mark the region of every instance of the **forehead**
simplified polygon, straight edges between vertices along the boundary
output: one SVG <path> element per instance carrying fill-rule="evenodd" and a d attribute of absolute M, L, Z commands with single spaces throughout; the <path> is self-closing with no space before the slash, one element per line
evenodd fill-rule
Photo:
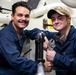
<path fill-rule="evenodd" d="M 17 13 L 29 13 L 30 11 L 25 7 L 20 6 L 16 8 L 15 11 Z"/>

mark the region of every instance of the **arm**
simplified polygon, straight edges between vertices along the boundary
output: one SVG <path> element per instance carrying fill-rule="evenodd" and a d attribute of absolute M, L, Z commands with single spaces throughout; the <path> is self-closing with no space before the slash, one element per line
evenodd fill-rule
<path fill-rule="evenodd" d="M 60 70 L 62 69 L 62 70 L 69 70 L 70 71 L 71 70 L 71 71 L 75 71 L 76 70 L 76 56 L 75 56 L 75 53 L 76 53 L 76 43 L 74 43 L 74 45 L 71 46 L 71 44 L 69 48 L 69 52 L 71 51 L 75 51 L 72 54 L 70 52 L 68 57 L 68 54 L 65 53 L 65 55 L 55 52 L 54 50 L 49 50 L 47 51 L 46 58 L 47 58 L 47 60 L 53 62 L 54 66 L 56 67 L 57 66 L 57 71 L 59 67 Z M 76 42 L 75 39 L 74 42 Z M 74 49 L 73 47 L 75 47 Z M 73 43 L 73 42 L 72 42 Z"/>
<path fill-rule="evenodd" d="M 12 38 L 7 36 L 10 36 L 8 35 L 2 37 L 1 35 L 0 40 L 0 52 L 1 54 L 4 58 L 5 62 L 3 63 L 7 63 L 6 62 L 17 71 L 21 72 L 23 74 L 34 75 L 36 73 L 37 69 L 37 63 L 31 60 L 28 60 L 28 59 L 21 56 L 20 57 L 20 52 L 21 48 L 19 44 L 18 43 L 17 45 L 18 41 L 15 41 L 13 36 Z M 8 65 L 7 64 L 7 66 L 8 66 Z"/>
<path fill-rule="evenodd" d="M 53 36 L 55 33 L 56 32 L 51 32 L 38 29 L 39 28 L 35 28 L 32 30 L 27 30 L 23 31 L 25 32 L 25 36 L 26 35 L 32 39 L 33 40 L 37 38 L 38 37 L 38 33 L 43 32 L 45 35 L 44 40 L 45 38 L 44 45 L 44 50 L 46 50 L 48 45 L 48 41 L 49 43 L 48 39 L 49 41 Z"/>
<path fill-rule="evenodd" d="M 48 39 L 49 40 L 52 38 L 55 33 L 56 32 L 51 32 L 38 29 L 39 28 L 35 28 L 32 30 L 26 30 L 24 31 L 25 35 L 26 35 L 32 39 L 33 40 L 37 38 L 38 34 L 38 33 L 43 32 Z"/>

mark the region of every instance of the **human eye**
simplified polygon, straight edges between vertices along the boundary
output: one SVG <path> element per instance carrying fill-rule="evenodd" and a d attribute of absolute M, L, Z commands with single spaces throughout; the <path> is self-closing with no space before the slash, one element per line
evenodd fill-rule
<path fill-rule="evenodd" d="M 60 17 L 57 18 L 60 20 L 62 20 L 64 18 L 60 16 Z"/>
<path fill-rule="evenodd" d="M 52 21 L 55 21 L 55 18 L 51 18 Z"/>
<path fill-rule="evenodd" d="M 18 14 L 19 18 L 20 17 L 24 16 L 22 14 Z"/>
<path fill-rule="evenodd" d="M 26 14 L 25 17 L 29 18 L 29 14 Z"/>

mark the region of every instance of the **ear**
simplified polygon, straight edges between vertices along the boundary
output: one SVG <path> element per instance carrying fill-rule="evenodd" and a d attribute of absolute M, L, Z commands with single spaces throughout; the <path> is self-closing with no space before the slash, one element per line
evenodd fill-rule
<path fill-rule="evenodd" d="M 13 21 L 13 14 L 11 14 L 11 18 Z"/>
<path fill-rule="evenodd" d="M 72 22 L 71 21 L 71 17 L 68 17 L 68 23 Z"/>

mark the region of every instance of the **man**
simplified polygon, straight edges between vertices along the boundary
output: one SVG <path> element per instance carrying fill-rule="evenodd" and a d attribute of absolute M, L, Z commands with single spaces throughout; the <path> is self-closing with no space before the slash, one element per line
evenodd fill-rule
<path fill-rule="evenodd" d="M 45 32 L 45 33 L 49 40 L 52 39 L 52 41 L 56 42 L 55 43 L 54 48 L 53 48 L 49 50 L 49 46 L 51 45 L 49 45 L 47 50 L 46 55 L 47 60 L 53 63 L 53 69 L 56 70 L 56 75 L 76 75 L 76 28 L 75 30 L 74 26 L 70 25 L 71 20 L 70 13 L 70 12 L 67 8 L 59 6 L 58 7 L 54 7 L 56 8 L 50 10 L 47 15 L 49 19 L 52 19 L 52 21 L 54 29 L 58 31 L 59 32 L 53 33 L 49 32 Z"/>
<path fill-rule="evenodd" d="M 30 18 L 29 14 L 30 16 L 30 9 L 29 5 L 25 2 L 23 1 L 19 1 L 21 2 L 17 2 L 12 5 L 12 12 L 11 19 L 12 19 L 8 25 L 9 26 L 4 27 L 0 32 L 0 75 L 35 75 L 37 71 L 37 65 L 38 63 L 34 61 L 30 60 L 27 59 L 27 58 L 20 56 L 22 49 L 24 41 L 29 37 L 29 38 L 33 39 L 37 38 L 33 36 L 28 34 L 26 30 L 24 32 L 23 29 L 27 27 L 29 23 Z M 50 71 L 50 63 L 51 62 L 47 62 L 47 60 L 45 64 L 49 65 L 49 66 L 45 66 L 45 68 L 49 68 Z"/>
<path fill-rule="evenodd" d="M 67 8 L 59 6 L 58 6 L 53 9 L 49 10 L 48 14 L 47 12 L 47 17 L 52 20 L 53 25 L 54 29 L 58 32 L 53 32 L 45 31 L 37 29 L 35 29 L 35 34 L 39 32 L 39 31 L 43 31 L 47 37 L 49 41 L 48 46 L 46 42 L 45 49 L 47 50 L 46 53 L 46 59 L 52 63 L 53 65 L 52 69 L 56 70 L 56 75 L 76 75 L 76 30 L 74 26 L 69 24 L 71 23 L 71 16 L 70 12 Z"/>

